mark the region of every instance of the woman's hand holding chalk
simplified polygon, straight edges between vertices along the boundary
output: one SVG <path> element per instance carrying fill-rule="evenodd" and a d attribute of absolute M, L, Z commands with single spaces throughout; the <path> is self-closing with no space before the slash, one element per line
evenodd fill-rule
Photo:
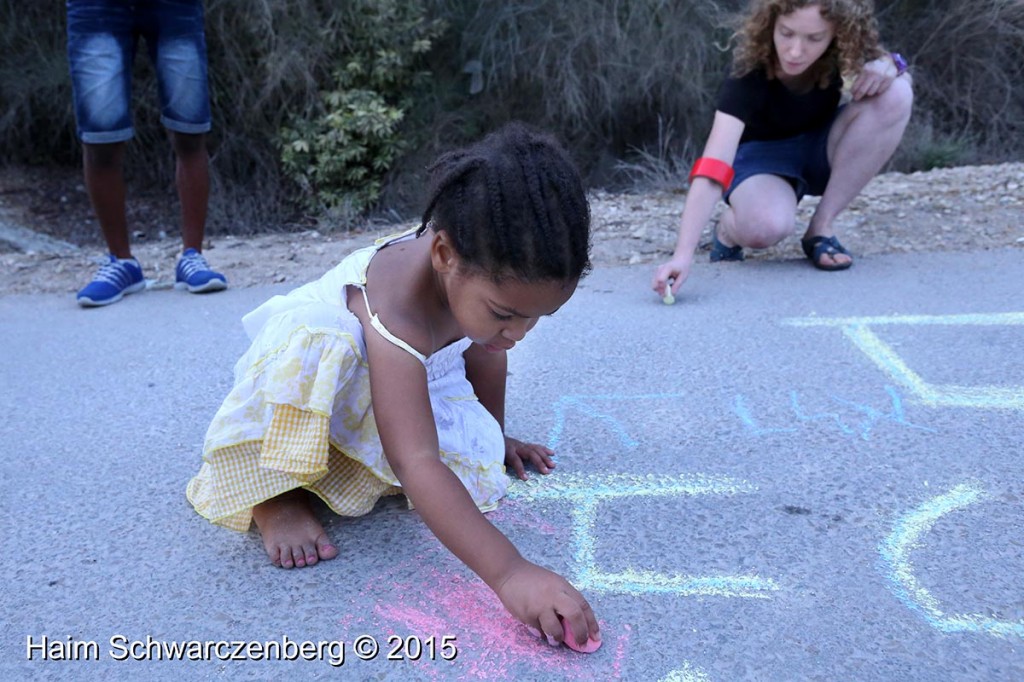
<path fill-rule="evenodd" d="M 672 285 L 674 280 L 670 278 L 666 283 L 665 288 L 665 293 L 663 297 L 663 301 L 665 305 L 670 305 L 674 304 L 675 300 L 674 296 L 672 292 Z"/>

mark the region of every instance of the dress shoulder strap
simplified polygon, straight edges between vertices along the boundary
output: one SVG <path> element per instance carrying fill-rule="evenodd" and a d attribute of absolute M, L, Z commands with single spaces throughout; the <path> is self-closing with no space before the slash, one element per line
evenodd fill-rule
<path fill-rule="evenodd" d="M 399 338 L 387 329 L 381 321 L 376 313 L 371 312 L 371 308 L 367 296 L 365 285 L 359 287 L 363 295 L 364 301 L 371 325 L 379 334 L 393 344 L 404 350 L 416 358 L 422 363 L 426 364 L 426 357 L 405 341 Z"/>

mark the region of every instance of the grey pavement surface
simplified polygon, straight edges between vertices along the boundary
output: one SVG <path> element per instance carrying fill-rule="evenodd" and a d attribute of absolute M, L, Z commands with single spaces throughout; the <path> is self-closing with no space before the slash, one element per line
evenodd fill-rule
<path fill-rule="evenodd" d="M 508 433 L 553 445 L 558 452 L 556 473 L 518 485 L 491 518 L 528 557 L 564 573 L 586 594 L 602 623 L 604 647 L 590 656 L 540 645 L 506 614 L 484 586 L 439 545 L 415 514 L 394 497 L 363 518 L 342 521 L 320 510 L 343 554 L 312 569 L 285 571 L 268 565 L 258 537 L 214 527 L 193 513 L 183 493 L 198 466 L 205 427 L 229 387 L 232 363 L 246 346 L 239 316 L 282 288 L 235 290 L 203 297 L 149 290 L 103 310 L 79 310 L 69 295 L 0 299 L 0 339 L 6 358 L 0 369 L 0 503 L 4 524 L 0 677 L 59 680 L 328 678 L 362 680 L 1024 680 L 1024 482 L 1020 447 L 1024 417 L 1024 251 L 975 253 L 864 257 L 847 273 L 820 273 L 801 260 L 697 266 L 678 303 L 666 307 L 648 289 L 649 267 L 598 269 L 563 310 L 543 323 L 510 355 Z M 205 641 L 231 643 L 171 653 L 176 644 Z M 315 653 L 300 643 L 337 642 Z"/>

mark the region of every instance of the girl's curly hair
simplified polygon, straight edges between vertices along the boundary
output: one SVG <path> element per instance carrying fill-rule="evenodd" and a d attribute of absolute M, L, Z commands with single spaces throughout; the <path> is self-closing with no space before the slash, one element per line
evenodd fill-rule
<path fill-rule="evenodd" d="M 777 58 L 773 36 L 775 22 L 778 17 L 809 6 L 818 6 L 823 18 L 833 25 L 836 34 L 826 51 L 812 67 L 811 73 L 820 87 L 826 87 L 837 69 L 842 76 L 854 76 L 865 63 L 886 54 L 880 44 L 873 0 L 751 0 L 747 13 L 737 19 L 738 26 L 733 37 L 736 42 L 733 60 L 733 76 L 741 77 L 760 67 L 764 69 L 769 79 L 776 78 Z"/>

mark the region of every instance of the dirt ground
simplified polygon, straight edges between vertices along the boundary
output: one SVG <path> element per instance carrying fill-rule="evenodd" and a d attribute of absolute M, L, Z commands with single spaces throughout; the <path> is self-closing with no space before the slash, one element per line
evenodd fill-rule
<path fill-rule="evenodd" d="M 882 253 L 938 251 L 980 251 L 1010 247 L 1024 250 L 1024 162 L 997 165 L 964 167 L 909 174 L 888 173 L 876 177 L 837 221 L 837 233 L 856 259 Z M 42 183 L 38 170 L 0 168 L 0 295 L 15 293 L 65 293 L 71 295 L 88 282 L 105 250 L 79 177 L 71 172 Z M 266 233 L 252 236 L 212 235 L 203 249 L 212 267 L 226 275 L 232 288 L 274 283 L 302 284 L 319 276 L 351 250 L 370 243 L 373 238 L 409 227 L 412 223 L 372 227 L 363 232 L 339 234 L 313 230 Z M 593 218 L 593 262 L 596 267 L 625 264 L 654 264 L 670 256 L 685 198 L 683 191 L 636 194 L 613 194 L 597 191 L 590 195 Z M 133 249 L 154 289 L 172 285 L 175 260 L 181 249 L 172 198 L 129 197 Z M 772 249 L 747 253 L 747 257 L 778 259 L 803 258 L 798 239 L 817 202 L 813 197 L 801 202 L 796 233 Z M 704 249 L 710 239 L 710 224 L 701 242 Z"/>

